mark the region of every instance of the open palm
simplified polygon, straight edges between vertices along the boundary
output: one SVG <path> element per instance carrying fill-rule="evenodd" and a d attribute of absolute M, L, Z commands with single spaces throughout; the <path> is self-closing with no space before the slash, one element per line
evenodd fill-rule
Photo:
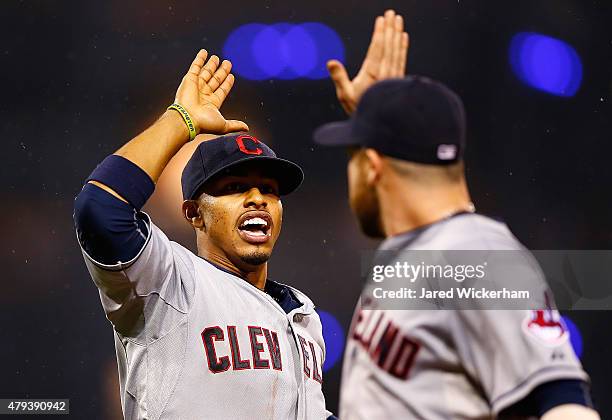
<path fill-rule="evenodd" d="M 214 134 L 224 134 L 239 131 L 248 131 L 248 125 L 242 121 L 232 120 L 226 120 L 220 112 L 220 108 L 231 90 L 235 80 L 234 76 L 230 72 L 232 67 L 231 62 L 224 60 L 220 65 L 218 56 L 214 55 L 206 61 L 208 55 L 207 51 L 202 49 L 196 56 L 178 88 L 175 101 L 182 105 L 189 113 L 194 121 L 198 132 Z"/>
<path fill-rule="evenodd" d="M 353 80 L 350 80 L 346 70 L 342 63 L 336 60 L 331 60 L 326 64 L 335 87 L 338 99 L 346 112 L 350 115 L 356 108 L 359 100 L 366 90 L 376 82 L 384 79 L 404 77 L 406 69 L 406 62 L 409 43 L 409 36 L 404 30 L 404 19 L 392 10 L 387 10 L 383 16 L 376 17 L 372 38 L 366 56 L 358 73 Z"/>

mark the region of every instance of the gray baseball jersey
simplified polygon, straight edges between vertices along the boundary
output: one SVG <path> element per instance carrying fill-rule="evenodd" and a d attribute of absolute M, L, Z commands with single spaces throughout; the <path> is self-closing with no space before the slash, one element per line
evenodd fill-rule
<path fill-rule="evenodd" d="M 286 313 L 271 296 L 238 277 L 216 267 L 171 240 L 148 219 L 149 233 L 141 252 L 131 261 L 110 266 L 95 261 L 83 251 L 87 267 L 98 289 L 105 313 L 113 325 L 119 372 L 122 409 L 126 419 L 303 419 L 325 419 L 327 415 L 321 384 L 325 348 L 322 335 L 322 326 L 313 304 L 303 293 L 291 288 L 294 294 L 303 305 Z"/>
<path fill-rule="evenodd" d="M 545 336 L 548 326 L 562 327 L 557 310 L 391 310 L 358 304 L 349 333 L 343 368 L 340 401 L 340 418 L 344 420 L 365 419 L 490 419 L 528 395 L 539 384 L 558 379 L 588 379 L 574 353 L 565 330 L 557 341 L 547 340 Z M 390 238 L 383 242 L 378 250 L 517 250 L 524 249 L 504 224 L 476 214 L 463 214 L 446 219 L 420 230 Z M 541 325 L 547 326 L 544 330 L 536 330 Z"/>

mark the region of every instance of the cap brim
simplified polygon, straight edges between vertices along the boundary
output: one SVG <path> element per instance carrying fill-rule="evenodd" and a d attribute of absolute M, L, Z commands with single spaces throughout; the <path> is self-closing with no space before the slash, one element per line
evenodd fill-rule
<path fill-rule="evenodd" d="M 314 142 L 322 146 L 335 147 L 344 147 L 357 146 L 361 144 L 359 140 L 352 133 L 352 120 L 336 122 L 326 124 L 316 129 L 313 135 Z"/>
<path fill-rule="evenodd" d="M 229 174 L 237 169 L 251 165 L 261 169 L 263 173 L 278 181 L 279 186 L 279 195 L 286 195 L 296 190 L 303 182 L 304 176 L 302 169 L 294 162 L 276 157 L 266 156 L 252 156 L 232 163 L 208 175 L 196 189 L 195 195 L 207 181 L 225 174 Z"/>

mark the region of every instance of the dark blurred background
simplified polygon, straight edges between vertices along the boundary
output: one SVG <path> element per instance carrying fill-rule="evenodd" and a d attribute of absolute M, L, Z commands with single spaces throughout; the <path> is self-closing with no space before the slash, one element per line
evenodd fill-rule
<path fill-rule="evenodd" d="M 172 102 L 177 85 L 199 47 L 221 53 L 226 38 L 238 26 L 249 23 L 320 22 L 335 30 L 344 44 L 345 61 L 352 76 L 359 67 L 369 41 L 374 17 L 391 6 L 404 16 L 411 36 L 408 71 L 442 80 L 461 95 L 467 108 L 469 139 L 466 163 L 471 192 L 479 212 L 504 218 L 518 238 L 530 249 L 612 249 L 611 193 L 612 121 L 612 13 L 609 2 L 577 0 L 490 2 L 472 0 L 379 2 L 314 1 L 217 2 L 195 1 L 92 1 L 2 1 L 0 63 L 2 75 L 1 136 L 4 149 L 1 176 L 2 266 L 7 268 L 0 294 L 0 397 L 71 398 L 72 418 L 113 419 L 120 417 L 112 330 L 103 313 L 96 290 L 84 266 L 72 225 L 72 200 L 95 165 L 152 122 Z M 285 225 L 271 264 L 271 277 L 302 289 L 346 331 L 359 290 L 360 252 L 377 246 L 360 235 L 346 203 L 345 153 L 319 149 L 311 143 L 312 130 L 322 123 L 344 118 L 329 79 L 249 80 L 240 75 L 223 111 L 227 117 L 247 120 L 254 134 L 272 145 L 279 154 L 302 164 L 307 177 L 300 191 L 284 199 Z M 579 57 L 583 75 L 574 96 L 560 96 L 529 87 L 517 75 L 509 61 L 510 42 L 518 32 L 536 32 L 570 44 Z M 610 346 L 611 311 L 582 311 L 568 314 L 582 335 L 582 362 L 591 376 L 595 403 L 605 419 L 612 416 Z M 194 234 L 180 220 L 179 161 L 172 163 L 146 209 L 171 238 L 195 250 Z M 325 371 L 324 389 L 330 410 L 337 410 L 340 361 Z"/>

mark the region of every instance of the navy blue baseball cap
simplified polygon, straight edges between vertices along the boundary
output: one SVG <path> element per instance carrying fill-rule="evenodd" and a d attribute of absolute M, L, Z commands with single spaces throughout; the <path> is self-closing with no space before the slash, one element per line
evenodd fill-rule
<path fill-rule="evenodd" d="M 316 130 L 314 134 L 315 143 L 328 146 L 360 146 L 374 149 L 390 157 L 420 163 L 446 165 L 456 162 L 462 158 L 465 147 L 465 111 L 460 97 L 443 84 L 425 77 L 417 76 L 410 76 L 400 79 L 389 79 L 375 84 L 365 92 L 351 118 L 345 121 L 326 124 Z"/>
<path fill-rule="evenodd" d="M 304 177 L 302 169 L 296 164 L 288 160 L 278 158 L 273 150 L 255 137 L 243 133 L 222 136 L 199 144 L 184 168 L 181 179 L 183 196 L 184 200 L 196 199 L 202 186 L 213 177 L 230 174 L 235 170 L 248 165 L 252 165 L 261 169 L 263 173 L 277 180 L 279 184 L 279 194 L 284 195 L 289 194 L 299 187 Z"/>

